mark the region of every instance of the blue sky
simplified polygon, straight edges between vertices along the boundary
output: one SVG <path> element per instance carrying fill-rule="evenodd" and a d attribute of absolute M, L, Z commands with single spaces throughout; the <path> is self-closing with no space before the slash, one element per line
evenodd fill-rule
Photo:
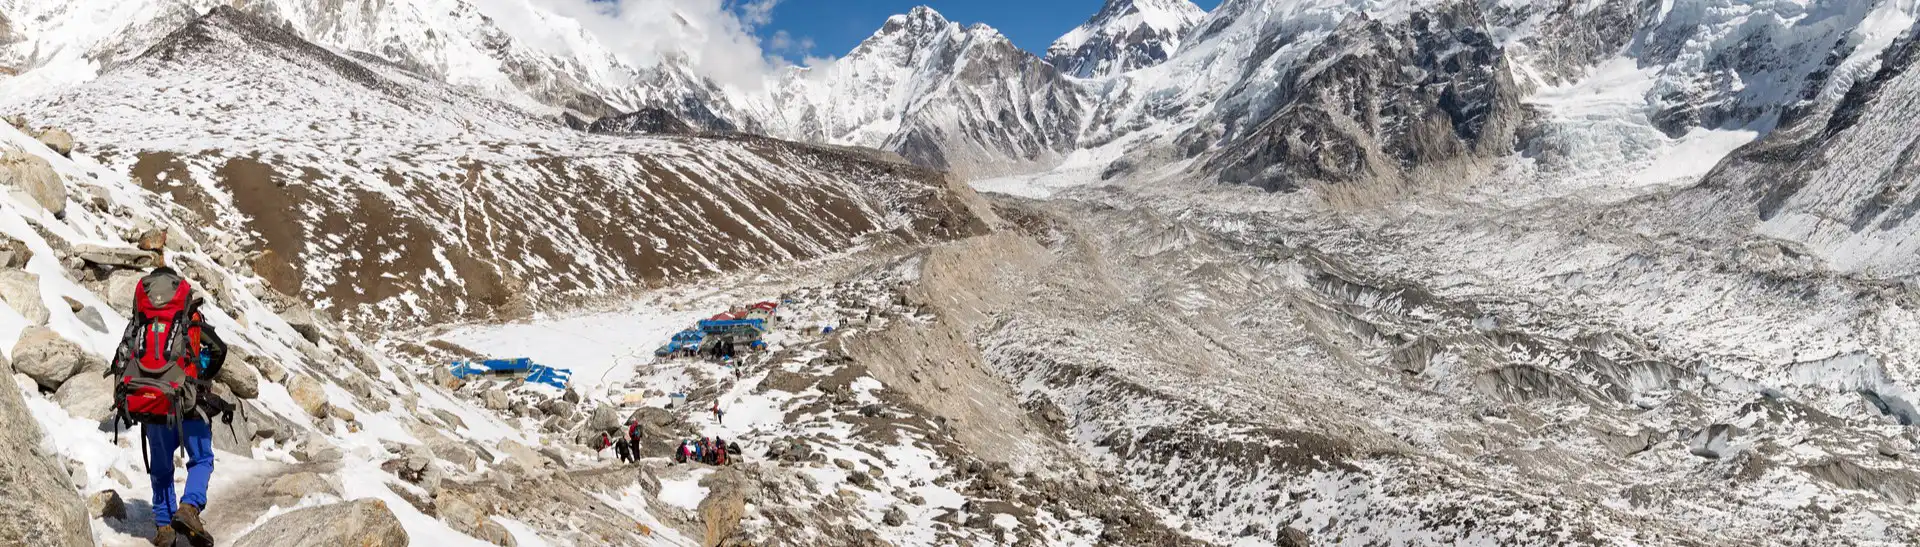
<path fill-rule="evenodd" d="M 840 57 L 879 28 L 890 15 L 906 12 L 916 5 L 928 5 L 949 19 L 963 24 L 986 23 L 1010 38 L 1021 48 L 1041 54 L 1051 42 L 1098 11 L 1106 0 L 779 0 L 770 12 L 770 22 L 756 29 L 768 51 L 797 62 L 804 57 Z M 1194 0 L 1201 8 L 1212 10 L 1221 0 Z"/>

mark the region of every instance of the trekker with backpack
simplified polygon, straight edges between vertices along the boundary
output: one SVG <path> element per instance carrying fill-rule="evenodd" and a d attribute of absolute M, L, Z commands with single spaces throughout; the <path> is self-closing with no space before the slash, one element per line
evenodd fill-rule
<path fill-rule="evenodd" d="M 163 264 L 138 281 L 133 296 L 135 310 L 109 369 L 118 379 L 114 396 L 116 436 L 121 423 L 141 424 L 152 491 L 152 507 L 156 528 L 153 545 L 171 547 L 177 536 L 185 536 L 194 547 L 211 547 L 215 542 L 200 517 L 207 504 L 207 490 L 214 464 L 210 417 L 221 416 L 231 424 L 233 405 L 213 395 L 211 382 L 224 363 L 227 348 L 199 310 L 203 302 L 184 278 Z M 176 499 L 174 481 L 174 451 L 183 449 L 188 458 L 186 486 Z"/>
<path fill-rule="evenodd" d="M 630 447 L 633 457 L 636 462 L 640 459 L 641 451 L 641 444 L 640 440 L 641 436 L 637 420 L 630 420 L 626 426 L 626 440 Z"/>

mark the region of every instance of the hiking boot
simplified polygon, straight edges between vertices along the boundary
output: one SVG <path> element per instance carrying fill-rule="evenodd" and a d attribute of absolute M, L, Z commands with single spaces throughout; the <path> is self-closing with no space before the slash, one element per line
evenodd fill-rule
<path fill-rule="evenodd" d="M 162 527 L 157 530 L 155 535 L 151 540 L 152 545 L 159 547 L 174 547 L 176 539 L 175 531 L 170 527 Z"/>
<path fill-rule="evenodd" d="M 172 528 L 181 535 L 186 537 L 193 547 L 213 547 L 215 543 L 214 539 L 207 530 L 200 518 L 200 509 L 193 505 L 187 504 L 180 507 L 173 517 Z"/>

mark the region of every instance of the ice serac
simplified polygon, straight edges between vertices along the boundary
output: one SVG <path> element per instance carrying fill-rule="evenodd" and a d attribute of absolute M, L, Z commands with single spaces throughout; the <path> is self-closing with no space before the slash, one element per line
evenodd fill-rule
<path fill-rule="evenodd" d="M 1886 50 L 1873 74 L 1852 82 L 1841 98 L 1796 118 L 1766 138 L 1735 151 L 1698 185 L 1676 200 L 1676 207 L 1698 213 L 1703 222 L 1730 223 L 1761 235 L 1801 244 L 1835 269 L 1880 279 L 1903 278 L 1920 270 L 1920 224 L 1913 221 L 1920 208 L 1920 186 L 1913 183 L 1920 170 L 1920 140 L 1912 130 L 1912 121 L 1920 112 L 1913 103 L 1920 94 L 1920 76 L 1911 69 L 1920 55 L 1920 42 L 1914 39 L 1915 26 Z"/>
<path fill-rule="evenodd" d="M 621 291 L 665 280 L 832 254 L 866 242 L 962 236 L 980 227 L 938 173 L 839 151 L 750 136 L 701 138 L 594 135 L 573 131 L 514 107 L 384 63 L 364 61 L 306 41 L 280 24 L 236 9 L 220 7 L 85 85 L 43 98 L 33 109 L 87 141 L 118 143 L 102 160 L 166 196 L 198 221 L 194 239 L 244 246 L 257 254 L 250 266 L 280 293 L 306 297 L 344 317 L 409 317 L 408 321 L 515 315 L 542 299 Z"/>
<path fill-rule="evenodd" d="M 961 26 L 929 8 L 919 6 L 907 14 L 897 15 L 845 57 L 825 66 L 790 70 L 776 83 L 765 108 L 775 135 L 838 145 L 862 146 L 896 152 L 919 165 L 951 170 L 966 178 L 1044 169 L 1075 148 L 1080 124 L 1090 106 L 1091 94 L 1037 57 L 1014 46 L 1006 37 L 986 25 Z"/>
<path fill-rule="evenodd" d="M 1183 36 L 1204 18 L 1206 12 L 1188 0 L 1110 0 L 1093 17 L 1055 41 L 1047 50 L 1046 61 L 1067 75 L 1083 78 L 1110 76 L 1158 64 L 1165 60 L 1179 48 Z"/>

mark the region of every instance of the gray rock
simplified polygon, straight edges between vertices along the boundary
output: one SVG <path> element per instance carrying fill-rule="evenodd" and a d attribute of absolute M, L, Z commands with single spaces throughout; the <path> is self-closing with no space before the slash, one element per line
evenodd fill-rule
<path fill-rule="evenodd" d="M 489 409 L 498 411 L 508 409 L 511 405 L 511 400 L 505 392 L 497 389 L 491 389 L 484 392 L 483 397 L 485 407 Z"/>
<path fill-rule="evenodd" d="M 324 438 L 318 435 L 311 435 L 292 451 L 292 455 L 302 461 L 312 463 L 328 463 L 341 460 L 342 455 L 340 450 Z"/>
<path fill-rule="evenodd" d="M 440 419 L 451 430 L 458 430 L 466 427 L 463 420 L 457 415 L 447 410 L 435 408 L 431 411 L 433 415 Z"/>
<path fill-rule="evenodd" d="M 299 406 L 313 418 L 327 418 L 328 399 L 321 385 L 317 380 L 303 375 L 292 378 L 289 388 L 290 395 Z"/>
<path fill-rule="evenodd" d="M 74 146 L 74 140 L 70 133 L 63 129 L 57 128 L 50 128 L 38 134 L 37 138 L 41 143 L 62 156 L 70 157 Z"/>
<path fill-rule="evenodd" d="M 587 425 L 588 430 L 592 432 L 612 431 L 620 428 L 622 424 L 618 409 L 612 405 L 603 404 L 596 407 L 592 413 Z"/>
<path fill-rule="evenodd" d="M 503 440 L 495 445 L 495 449 L 503 456 L 502 467 L 519 472 L 530 477 L 544 476 L 544 471 L 552 461 L 524 444 L 511 440 Z"/>
<path fill-rule="evenodd" d="M 575 411 L 574 405 L 563 400 L 559 399 L 552 399 L 542 403 L 538 407 L 544 414 L 566 420 L 570 420 L 574 417 Z"/>
<path fill-rule="evenodd" d="M 245 361 L 255 364 L 263 379 L 276 383 L 284 383 L 287 379 L 289 374 L 286 368 L 276 361 L 270 358 L 262 358 L 254 359 L 250 358 Z"/>
<path fill-rule="evenodd" d="M 430 425 L 422 423 L 414 425 L 411 429 L 415 436 L 423 441 L 432 452 L 440 461 L 465 470 L 472 470 L 478 462 L 478 457 L 473 449 L 462 443 L 449 438 Z"/>
<path fill-rule="evenodd" d="M 280 313 L 281 318 L 310 343 L 319 344 L 323 337 L 323 333 L 317 317 L 311 308 L 303 304 L 296 303 Z"/>
<path fill-rule="evenodd" d="M 222 366 L 219 375 L 214 379 L 219 383 L 228 387 L 237 396 L 244 399 L 256 399 L 259 395 L 260 374 L 249 364 L 243 360 L 230 359 Z"/>
<path fill-rule="evenodd" d="M 906 521 L 907 517 L 904 511 L 899 507 L 895 506 L 886 511 L 883 517 L 883 523 L 888 526 L 902 526 Z"/>
<path fill-rule="evenodd" d="M 440 520 L 459 532 L 496 545 L 511 547 L 518 545 L 516 541 L 504 527 L 491 520 L 491 512 L 484 503 L 465 494 L 443 490 L 437 494 L 434 500 L 435 512 Z"/>
<path fill-rule="evenodd" d="M 432 491 L 437 488 L 444 477 L 444 473 L 438 464 L 438 458 L 431 448 L 421 445 L 409 445 L 405 449 L 400 475 L 402 479 L 419 485 L 428 491 Z"/>
<path fill-rule="evenodd" d="M 53 455 L 42 448 L 42 434 L 11 376 L 0 378 L 0 418 L 15 426 L 0 428 L 0 454 L 7 454 L 9 464 L 0 466 L 0 486 L 7 494 L 0 497 L 0 544 L 17 545 L 90 547 L 95 544 L 87 512 L 88 506 L 69 484 L 70 478 Z"/>
<path fill-rule="evenodd" d="M 24 317 L 33 325 L 46 325 L 50 318 L 50 311 L 42 300 L 39 283 L 39 276 L 28 272 L 17 270 L 0 271 L 0 300 Z"/>
<path fill-rule="evenodd" d="M 107 327 L 104 318 L 98 309 L 91 307 L 86 307 L 76 312 L 76 317 L 84 324 L 93 330 L 101 332 L 107 332 Z"/>
<path fill-rule="evenodd" d="M 133 295 L 139 280 L 142 276 L 139 272 L 130 270 L 116 270 L 110 274 L 104 284 L 106 292 L 100 296 L 122 315 L 130 314 L 133 309 Z"/>
<path fill-rule="evenodd" d="M 122 520 L 127 519 L 126 504 L 116 490 L 105 490 L 91 495 L 88 500 L 88 514 L 92 517 Z"/>
<path fill-rule="evenodd" d="M 8 237 L 0 236 L 0 268 L 11 269 L 24 268 L 33 256 L 33 252 L 24 242 Z"/>
<path fill-rule="evenodd" d="M 702 547 L 712 547 L 731 544 L 729 540 L 739 533 L 741 521 L 745 518 L 745 504 L 748 497 L 748 481 L 736 467 L 727 467 L 701 480 L 701 485 L 709 488 L 709 493 L 696 508 L 704 528 L 705 534 Z"/>
<path fill-rule="evenodd" d="M 311 494 L 319 493 L 338 495 L 338 489 L 326 478 L 314 472 L 298 472 L 279 477 L 268 483 L 267 492 L 273 495 L 297 500 Z"/>
<path fill-rule="evenodd" d="M 1311 542 L 1306 533 L 1294 527 L 1289 526 L 1282 529 L 1278 534 L 1278 538 L 1277 545 L 1281 547 L 1311 547 Z"/>
<path fill-rule="evenodd" d="M 69 254 L 91 265 L 136 270 L 154 267 L 159 263 L 159 255 L 131 247 L 113 247 L 95 244 L 80 244 L 72 247 Z M 128 291 L 129 298 L 132 291 Z"/>
<path fill-rule="evenodd" d="M 296 510 L 273 518 L 234 542 L 233 547 L 329 547 L 347 545 L 359 547 L 404 547 L 410 544 L 409 537 L 399 521 L 385 503 L 375 499 L 364 499 Z"/>
<path fill-rule="evenodd" d="M 464 385 L 464 381 L 454 376 L 450 366 L 442 365 L 435 365 L 431 373 L 434 384 L 447 389 L 456 390 Z"/>
<path fill-rule="evenodd" d="M 44 390 L 55 390 L 64 382 L 80 372 L 91 358 L 76 344 L 45 327 L 36 325 L 28 327 L 15 345 L 11 359 L 14 370 L 30 377 Z"/>
<path fill-rule="evenodd" d="M 112 415 L 114 385 L 114 379 L 103 374 L 86 373 L 76 375 L 63 383 L 54 394 L 53 400 L 74 417 L 96 422 L 104 421 Z"/>
<path fill-rule="evenodd" d="M 44 158 L 10 148 L 5 154 L 0 156 L 0 174 L 5 174 L 1 179 L 10 181 L 11 188 L 27 195 L 33 202 L 58 218 L 64 218 L 67 196 L 67 189 L 63 179 Z"/>

